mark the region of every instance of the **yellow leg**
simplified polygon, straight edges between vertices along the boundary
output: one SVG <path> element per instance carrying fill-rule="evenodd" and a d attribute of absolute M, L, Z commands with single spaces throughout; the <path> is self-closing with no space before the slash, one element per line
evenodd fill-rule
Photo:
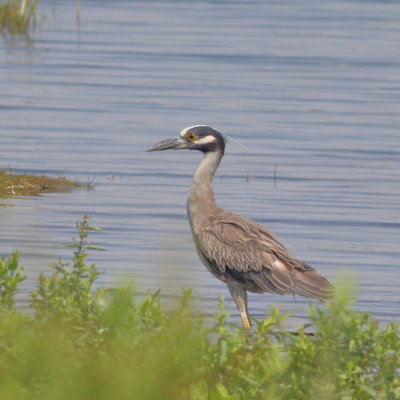
<path fill-rule="evenodd" d="M 251 324 L 248 311 L 247 304 L 247 294 L 245 290 L 237 284 L 228 284 L 228 288 L 231 294 L 231 295 L 237 306 L 241 316 L 244 328 L 247 330 L 251 329 Z"/>
<path fill-rule="evenodd" d="M 244 311 L 240 311 L 241 316 L 244 327 L 246 330 L 250 330 L 251 328 L 251 323 L 249 319 L 248 314 Z"/>

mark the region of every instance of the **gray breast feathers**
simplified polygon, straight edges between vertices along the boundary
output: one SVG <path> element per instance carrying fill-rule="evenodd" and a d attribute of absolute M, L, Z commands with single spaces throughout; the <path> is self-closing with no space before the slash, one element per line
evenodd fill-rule
<path fill-rule="evenodd" d="M 201 228 L 198 238 L 198 246 L 212 269 L 222 275 L 223 274 L 245 286 L 247 290 L 258 292 L 270 292 L 279 294 L 294 293 L 307 297 L 326 299 L 332 296 L 330 284 L 317 271 L 307 264 L 293 257 L 285 247 L 268 231 L 262 226 L 253 221 L 236 214 L 222 210 L 218 215 L 210 216 L 206 224 Z"/>

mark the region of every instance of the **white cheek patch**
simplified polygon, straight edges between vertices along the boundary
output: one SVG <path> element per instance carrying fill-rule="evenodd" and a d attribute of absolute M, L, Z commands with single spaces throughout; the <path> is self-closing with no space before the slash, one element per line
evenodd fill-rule
<path fill-rule="evenodd" d="M 180 137 L 182 138 L 186 135 L 187 131 L 189 128 L 184 128 L 180 133 Z"/>
<path fill-rule="evenodd" d="M 202 138 L 198 140 L 193 141 L 194 144 L 199 145 L 209 144 L 217 141 L 217 140 L 214 136 L 210 135 L 207 136 Z"/>

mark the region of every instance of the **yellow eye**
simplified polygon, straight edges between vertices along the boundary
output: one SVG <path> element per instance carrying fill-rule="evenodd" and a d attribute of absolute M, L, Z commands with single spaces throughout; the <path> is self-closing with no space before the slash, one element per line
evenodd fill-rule
<path fill-rule="evenodd" d="M 193 133 L 189 133 L 187 137 L 189 141 L 195 141 L 197 139 L 197 135 Z"/>

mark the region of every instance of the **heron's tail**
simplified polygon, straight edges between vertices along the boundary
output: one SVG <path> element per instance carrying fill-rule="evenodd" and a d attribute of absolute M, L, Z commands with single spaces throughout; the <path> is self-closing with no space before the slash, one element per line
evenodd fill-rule
<path fill-rule="evenodd" d="M 293 284 L 291 291 L 296 294 L 309 298 L 313 298 L 318 299 L 322 301 L 328 300 L 333 298 L 335 294 L 335 290 L 332 284 L 325 278 L 316 270 L 310 267 L 310 269 L 298 270 L 294 271 L 292 276 Z"/>

